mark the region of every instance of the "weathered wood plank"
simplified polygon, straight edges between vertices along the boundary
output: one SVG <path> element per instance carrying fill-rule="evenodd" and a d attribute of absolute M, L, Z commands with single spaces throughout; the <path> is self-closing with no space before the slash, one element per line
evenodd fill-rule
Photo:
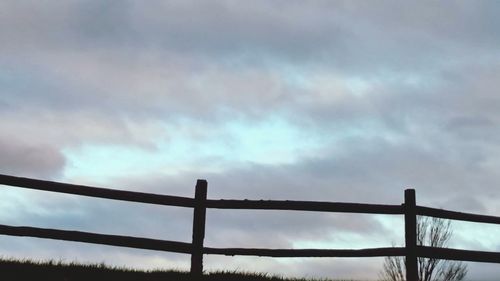
<path fill-rule="evenodd" d="M 5 175 L 0 175 L 0 185 L 6 185 L 38 190 L 70 194 L 109 199 L 125 201 L 162 205 L 185 207 L 194 207 L 194 199 L 192 198 L 137 192 L 111 189 L 80 185 L 71 184 L 49 181 Z"/>
<path fill-rule="evenodd" d="M 252 256 L 281 257 L 372 257 L 395 256 L 405 256 L 405 249 L 396 247 L 386 248 L 353 249 L 273 249 L 251 248 L 218 248 L 204 247 L 204 254 L 222 255 L 235 256 L 235 255 Z"/>
<path fill-rule="evenodd" d="M 444 248 L 438 248 L 423 246 L 417 246 L 417 252 L 420 257 L 442 259 L 451 260 L 468 261 L 475 262 L 496 263 L 500 263 L 500 252 L 495 252 L 475 251 L 458 249 Z"/>
<path fill-rule="evenodd" d="M 417 253 L 416 249 L 417 245 L 417 233 L 416 210 L 416 198 L 414 189 L 406 189 L 404 195 L 405 193 L 405 201 L 404 205 L 405 215 L 405 239 L 406 255 L 405 259 L 406 267 L 406 281 L 418 281 L 418 272 Z"/>
<path fill-rule="evenodd" d="M 125 247 L 143 249 L 174 252 L 191 254 L 192 248 L 190 243 L 144 238 L 116 235 L 100 234 L 87 232 L 40 228 L 20 226 L 16 226 L 0 225 L 0 234 L 5 235 L 43 238 L 50 239 L 89 243 Z"/>
<path fill-rule="evenodd" d="M 418 215 L 434 217 L 446 219 L 458 220 L 465 221 L 481 223 L 500 224 L 500 217 L 483 215 L 468 213 L 452 211 L 441 209 L 419 206 L 417 206 L 416 209 Z"/>
<path fill-rule="evenodd" d="M 203 269 L 203 245 L 205 233 L 206 212 L 205 203 L 207 195 L 207 180 L 198 180 L 195 189 L 195 198 L 196 204 L 193 213 L 193 226 L 192 241 L 193 249 L 191 257 L 191 274 L 196 278 L 202 277 Z"/>
<path fill-rule="evenodd" d="M 278 210 L 312 211 L 323 212 L 357 213 L 400 215 L 404 213 L 402 205 L 385 205 L 373 204 L 351 203 L 329 202 L 301 201 L 277 200 L 217 200 L 209 199 L 206 203 L 207 208 L 222 209 L 255 209 Z"/>

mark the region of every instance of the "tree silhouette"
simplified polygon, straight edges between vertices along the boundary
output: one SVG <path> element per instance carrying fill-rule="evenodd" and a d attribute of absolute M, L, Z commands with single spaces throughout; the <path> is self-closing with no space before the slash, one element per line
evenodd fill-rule
<path fill-rule="evenodd" d="M 459 281 L 464 279 L 467 273 L 467 266 L 462 262 L 430 258 L 419 258 L 417 259 L 418 265 L 418 275 L 420 281 Z M 451 222 L 440 218 L 417 217 L 417 245 L 433 247 L 446 248 L 452 235 Z M 405 263 L 405 258 L 397 256 L 395 257 L 385 257 L 384 264 L 380 276 L 381 280 L 386 281 L 405 281 L 406 268 Z"/>

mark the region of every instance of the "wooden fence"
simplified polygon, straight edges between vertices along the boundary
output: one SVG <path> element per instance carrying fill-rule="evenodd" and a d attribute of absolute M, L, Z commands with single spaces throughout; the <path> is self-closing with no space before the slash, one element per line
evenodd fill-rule
<path fill-rule="evenodd" d="M 196 280 L 203 275 L 203 255 L 235 255 L 281 257 L 368 257 L 405 256 L 407 269 L 406 276 L 407 281 L 418 281 L 417 257 L 455 260 L 479 262 L 500 263 L 500 252 L 487 252 L 442 248 L 437 248 L 417 245 L 416 220 L 417 216 L 428 216 L 440 218 L 483 223 L 500 224 L 500 217 L 464 213 L 426 207 L 416 205 L 415 190 L 411 189 L 405 190 L 404 203 L 400 205 L 387 205 L 329 202 L 259 200 L 217 200 L 207 199 L 207 180 L 198 180 L 196 185 L 194 198 L 181 197 L 110 189 L 70 184 L 4 175 L 0 175 L 0 185 L 5 185 L 32 189 L 125 201 L 192 208 L 194 209 L 192 243 L 188 243 L 135 237 L 53 229 L 0 225 L 0 235 L 24 236 L 91 243 L 134 248 L 191 254 L 191 273 Z M 404 215 L 405 221 L 405 247 L 370 248 L 366 249 L 275 249 L 253 248 L 213 248 L 204 246 L 206 208 L 219 209 L 249 209 L 306 211 L 398 215 Z"/>

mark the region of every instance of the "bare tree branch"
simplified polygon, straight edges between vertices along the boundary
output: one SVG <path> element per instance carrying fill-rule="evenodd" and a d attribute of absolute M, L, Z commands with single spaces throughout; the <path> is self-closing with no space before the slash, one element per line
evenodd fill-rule
<path fill-rule="evenodd" d="M 423 258 L 417 258 L 419 281 L 460 281 L 464 279 L 467 273 L 467 266 L 462 262 L 437 259 Z M 417 245 L 443 248 L 447 247 L 448 243 L 452 236 L 451 221 L 438 218 L 421 217 L 417 217 Z M 404 257 L 386 257 L 384 263 L 383 268 L 379 276 L 384 281 L 405 281 L 406 268 Z"/>

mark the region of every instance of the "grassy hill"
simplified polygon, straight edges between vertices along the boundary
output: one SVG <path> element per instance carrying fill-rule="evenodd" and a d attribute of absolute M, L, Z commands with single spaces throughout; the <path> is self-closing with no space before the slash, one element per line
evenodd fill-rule
<path fill-rule="evenodd" d="M 36 262 L 28 260 L 21 261 L 17 260 L 0 259 L 0 272 L 2 281 L 40 281 L 44 280 L 57 281 L 109 281 L 113 280 L 126 281 L 185 281 L 192 280 L 187 272 L 173 271 L 145 271 L 133 270 L 125 268 L 111 267 L 101 264 L 86 264 L 66 263 L 49 261 L 47 262 Z M 267 274 L 249 273 L 224 272 L 215 272 L 205 275 L 203 280 L 210 281 L 305 281 L 320 281 L 317 279 L 284 278 Z"/>

